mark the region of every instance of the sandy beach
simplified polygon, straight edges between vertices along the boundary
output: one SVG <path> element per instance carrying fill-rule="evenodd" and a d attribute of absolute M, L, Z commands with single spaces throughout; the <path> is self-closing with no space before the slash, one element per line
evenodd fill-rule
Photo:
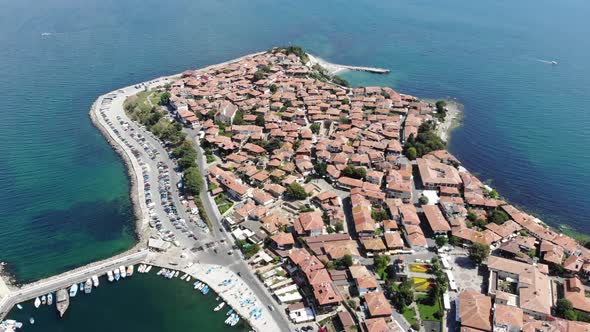
<path fill-rule="evenodd" d="M 463 105 L 455 101 L 449 100 L 444 100 L 448 103 L 446 107 L 448 111 L 444 122 L 439 124 L 437 127 L 437 133 L 442 140 L 448 143 L 451 137 L 452 131 L 461 125 L 461 121 L 463 116 Z M 428 101 L 434 103 L 437 101 Z"/>

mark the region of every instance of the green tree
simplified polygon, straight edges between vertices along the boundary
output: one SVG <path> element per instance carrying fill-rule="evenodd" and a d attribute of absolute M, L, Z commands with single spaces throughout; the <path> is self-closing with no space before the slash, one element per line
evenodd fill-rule
<path fill-rule="evenodd" d="M 448 237 L 443 235 L 440 235 L 435 238 L 436 245 L 439 247 L 442 247 L 448 243 L 449 241 Z"/>
<path fill-rule="evenodd" d="M 259 70 L 254 73 L 254 81 L 258 81 L 264 79 L 265 75 L 263 71 L 261 70 Z"/>
<path fill-rule="evenodd" d="M 347 267 L 349 267 L 353 265 L 353 260 L 351 255 L 347 254 L 343 256 L 342 261 L 343 265 Z"/>
<path fill-rule="evenodd" d="M 436 102 L 435 107 L 436 105 L 437 112 L 444 112 L 444 109 L 447 105 L 446 101 L 442 100 L 440 100 Z"/>
<path fill-rule="evenodd" d="M 482 263 L 482 262 L 486 260 L 490 253 L 490 247 L 486 245 L 478 243 L 475 243 L 472 247 L 470 251 L 469 257 L 475 261 L 478 265 Z"/>
<path fill-rule="evenodd" d="M 422 205 L 424 205 L 428 204 L 429 201 L 427 197 L 423 195 L 421 195 L 419 199 L 419 203 Z"/>
<path fill-rule="evenodd" d="M 509 217 L 506 212 L 503 211 L 498 209 L 495 209 L 488 211 L 487 216 L 488 220 L 497 224 L 501 225 L 508 220 L 509 220 Z"/>
<path fill-rule="evenodd" d="M 413 146 L 408 148 L 406 155 L 409 160 L 415 160 L 417 156 L 417 152 L 415 146 L 414 148 Z"/>
<path fill-rule="evenodd" d="M 411 304 L 414 300 L 414 291 L 412 283 L 409 279 L 404 280 L 397 288 L 392 287 L 392 292 L 394 295 L 394 304 L 399 308 L 407 306 Z"/>
<path fill-rule="evenodd" d="M 255 125 L 262 127 L 266 126 L 265 125 L 265 119 L 263 114 L 258 114 L 255 120 Z"/>
<path fill-rule="evenodd" d="M 164 92 L 160 97 L 159 104 L 164 106 L 169 104 L 171 95 L 169 92 Z"/>
<path fill-rule="evenodd" d="M 564 298 L 560 298 L 562 299 L 557 300 L 555 308 L 555 315 L 559 317 L 564 318 L 568 320 L 576 320 L 577 318 L 576 312 L 574 311 L 572 303 L 568 299 Z"/>
<path fill-rule="evenodd" d="M 355 167 L 352 165 L 348 165 L 343 169 L 341 173 L 344 177 L 345 176 L 357 179 L 363 179 L 363 181 L 366 177 L 367 171 L 364 167 Z"/>
<path fill-rule="evenodd" d="M 302 200 L 306 198 L 308 196 L 303 187 L 299 184 L 295 182 L 293 182 L 287 187 L 286 192 L 290 198 L 297 200 Z"/>
<path fill-rule="evenodd" d="M 191 167 L 184 170 L 182 178 L 185 191 L 190 195 L 197 195 L 200 191 L 203 185 L 202 177 L 199 171 L 196 167 Z"/>
<path fill-rule="evenodd" d="M 387 255 L 377 255 L 375 256 L 374 257 L 374 262 L 375 270 L 379 272 L 383 272 L 387 267 L 390 264 L 391 260 L 389 256 Z"/>
<path fill-rule="evenodd" d="M 314 169 L 316 173 L 319 177 L 323 177 L 327 175 L 327 164 L 324 162 L 319 162 L 314 165 Z"/>
<path fill-rule="evenodd" d="M 343 223 L 341 222 L 339 222 L 335 224 L 335 228 L 336 232 L 342 232 L 344 229 Z"/>
<path fill-rule="evenodd" d="M 318 134 L 321 128 L 321 123 L 315 122 L 310 126 L 310 128 L 312 132 L 312 133 L 317 134 Z"/>

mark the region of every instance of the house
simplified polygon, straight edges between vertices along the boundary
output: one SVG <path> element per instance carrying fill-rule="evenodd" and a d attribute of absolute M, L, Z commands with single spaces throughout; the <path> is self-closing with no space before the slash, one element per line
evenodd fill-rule
<path fill-rule="evenodd" d="M 427 221 L 434 235 L 446 235 L 452 230 L 448 222 L 445 218 L 437 205 L 422 205 L 422 208 Z"/>
<path fill-rule="evenodd" d="M 455 318 L 461 325 L 461 331 L 468 331 L 472 332 L 485 331 L 492 331 L 491 315 L 492 307 L 492 303 L 491 298 L 472 289 L 468 289 L 458 294 L 456 301 L 456 313 Z"/>
<path fill-rule="evenodd" d="M 496 298 L 496 303 L 514 305 L 522 309 L 524 313 L 538 319 L 545 319 L 551 315 L 551 308 L 553 301 L 553 296 L 548 275 L 548 266 L 543 264 L 532 265 L 496 256 L 490 256 L 487 261 L 487 265 L 490 272 L 488 293 L 493 296 L 502 295 Z"/>
<path fill-rule="evenodd" d="M 322 233 L 324 226 L 322 215 L 320 211 L 314 211 L 308 212 L 300 213 L 298 219 L 294 223 L 294 227 L 297 234 L 302 235 L 307 235 L 311 236 L 323 234 Z"/>
<path fill-rule="evenodd" d="M 297 323 L 309 322 L 315 320 L 315 316 L 313 311 L 311 308 L 307 307 L 302 302 L 298 302 L 292 304 L 288 306 L 287 311 L 288 311 L 290 320 L 294 323 L 299 324 Z"/>
<path fill-rule="evenodd" d="M 360 296 L 361 296 L 367 293 L 376 291 L 379 285 L 378 282 L 371 272 L 363 265 L 354 265 L 349 267 L 349 272 L 354 282 Z"/>
<path fill-rule="evenodd" d="M 369 318 L 387 317 L 391 316 L 393 312 L 391 305 L 382 292 L 372 292 L 364 294 L 365 308 L 367 310 Z"/>
<path fill-rule="evenodd" d="M 366 319 L 364 323 L 367 332 L 403 332 L 398 329 L 391 329 L 384 318 L 373 318 L 369 319 Z"/>
<path fill-rule="evenodd" d="M 276 234 L 271 237 L 274 247 L 280 250 L 287 250 L 292 248 L 295 242 L 292 233 L 278 232 Z"/>
<path fill-rule="evenodd" d="M 361 244 L 362 244 L 364 249 L 367 254 L 367 256 L 372 256 L 383 252 L 387 249 L 383 241 L 380 237 L 364 237 L 360 239 Z"/>
<path fill-rule="evenodd" d="M 357 331 L 356 329 L 356 325 L 351 315 L 348 311 L 340 311 L 337 316 L 344 331 L 346 332 L 350 332 Z"/>
<path fill-rule="evenodd" d="M 406 225 L 405 228 L 405 233 L 404 233 L 406 240 L 413 250 L 420 251 L 426 249 L 428 246 L 427 241 L 422 230 L 420 226 L 414 225 Z"/>
<path fill-rule="evenodd" d="M 383 235 L 387 249 L 390 250 L 400 250 L 404 249 L 404 243 L 401 236 L 399 232 L 388 232 Z"/>
<path fill-rule="evenodd" d="M 422 158 L 418 158 L 417 161 L 418 168 L 424 188 L 431 190 L 435 190 L 441 187 L 455 187 L 457 188 L 461 187 L 462 181 L 458 171 L 452 166 L 435 161 L 431 159 Z"/>
<path fill-rule="evenodd" d="M 229 101 L 225 99 L 219 106 L 219 108 L 217 112 L 214 117 L 216 122 L 217 121 L 222 122 L 231 125 L 233 124 L 233 120 L 237 111 L 238 111 L 238 107 Z"/>
<path fill-rule="evenodd" d="M 574 277 L 566 279 L 564 286 L 564 297 L 571 302 L 574 309 L 587 313 L 590 313 L 590 299 L 586 296 L 586 292 L 585 287 L 582 283 L 578 277 Z"/>
<path fill-rule="evenodd" d="M 494 327 L 494 331 L 517 332 L 522 331 L 524 323 L 523 319 L 523 311 L 519 308 L 513 306 L 509 306 L 501 304 L 496 304 L 494 307 L 494 315 L 493 319 Z"/>

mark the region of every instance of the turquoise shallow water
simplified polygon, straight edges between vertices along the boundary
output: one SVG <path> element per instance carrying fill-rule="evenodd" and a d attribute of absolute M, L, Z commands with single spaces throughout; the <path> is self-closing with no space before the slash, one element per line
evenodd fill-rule
<path fill-rule="evenodd" d="M 0 260 L 7 262 L 20 281 L 33 280 L 122 251 L 134 244 L 129 188 L 122 162 L 90 123 L 87 113 L 96 96 L 126 85 L 222 61 L 277 45 L 298 44 L 331 62 L 392 68 L 393 73 L 385 76 L 351 73 L 343 75 L 357 85 L 386 84 L 406 93 L 433 98 L 450 96 L 465 104 L 464 125 L 453 134 L 451 149 L 468 169 L 491 181 L 508 200 L 540 215 L 552 224 L 564 223 L 590 234 L 590 154 L 590 112 L 585 111 L 590 101 L 590 44 L 586 41 L 590 23 L 586 17 L 590 4 L 581 0 L 550 1 L 538 0 L 480 2 L 465 0 L 388 0 L 279 2 L 268 0 L 237 1 L 147 0 L 90 0 L 82 2 L 70 0 L 0 0 L 0 117 L 0 235 Z M 170 298 L 158 304 L 144 304 L 168 311 Z M 556 67 L 546 63 L 547 59 L 560 61 Z"/>
<path fill-rule="evenodd" d="M 234 327 L 225 326 L 226 312 L 230 309 L 226 306 L 218 312 L 213 311 L 218 302 L 214 300 L 217 295 L 211 292 L 205 296 L 193 289 L 192 284 L 176 279 L 169 280 L 156 276 L 153 269 L 150 275 L 135 275 L 131 278 L 114 283 L 110 283 L 102 277 L 100 287 L 93 289 L 90 295 L 80 293 L 72 299 L 64 317 L 60 319 L 55 306 L 42 306 L 36 309 L 31 301 L 24 303 L 22 311 L 14 308 L 7 316 L 24 323 L 23 332 L 48 331 L 57 332 L 74 331 L 99 332 L 119 330 L 150 332 L 173 331 L 248 331 L 248 326 L 241 321 Z M 29 321 L 30 316 L 34 318 L 35 324 L 31 325 Z"/>

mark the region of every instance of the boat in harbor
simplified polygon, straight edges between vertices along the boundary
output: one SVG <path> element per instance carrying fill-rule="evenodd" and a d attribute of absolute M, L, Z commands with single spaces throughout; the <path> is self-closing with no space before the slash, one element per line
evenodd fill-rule
<path fill-rule="evenodd" d="M 201 284 L 201 282 L 199 281 L 195 281 L 197 282 L 193 283 L 194 289 L 198 289 L 198 288 Z"/>
<path fill-rule="evenodd" d="M 16 305 L 19 310 L 22 310 L 23 308 L 24 307 L 20 304 L 18 304 Z"/>
<path fill-rule="evenodd" d="M 178 271 L 175 272 L 173 277 L 175 278 L 179 276 L 180 272 Z"/>
<path fill-rule="evenodd" d="M 156 275 L 160 275 L 165 272 L 163 271 L 166 269 L 160 269 L 157 273 Z"/>
<path fill-rule="evenodd" d="M 126 278 L 127 275 L 125 267 L 122 264 L 119 268 L 120 273 L 122 278 Z"/>
<path fill-rule="evenodd" d="M 77 293 L 78 289 L 78 287 L 75 283 L 74 285 L 72 285 L 69 292 L 69 296 L 71 297 L 75 297 Z"/>
<path fill-rule="evenodd" d="M 69 305 L 69 299 L 68 292 L 64 289 L 60 289 L 56 294 L 56 303 L 57 309 L 60 314 L 60 317 L 64 317 L 63 316 Z"/>
<path fill-rule="evenodd" d="M 207 295 L 210 289 L 209 286 L 206 285 L 202 290 L 202 293 L 205 295 Z"/>
<path fill-rule="evenodd" d="M 92 282 L 94 287 L 98 287 L 99 285 L 99 280 L 97 275 L 93 275 L 91 279 L 92 279 Z"/>
<path fill-rule="evenodd" d="M 151 265 L 147 265 L 147 268 L 145 269 L 145 273 L 149 273 L 152 268 L 152 266 Z"/>
<path fill-rule="evenodd" d="M 79 286 L 79 290 L 82 291 L 84 290 L 84 283 L 80 283 Z"/>
<path fill-rule="evenodd" d="M 130 276 L 129 277 L 133 275 L 134 271 L 134 265 L 129 265 L 127 268 L 126 274 L 128 275 L 126 276 Z"/>
<path fill-rule="evenodd" d="M 36 308 L 38 308 L 41 304 L 41 299 L 40 301 L 39 297 L 37 297 L 34 302 L 35 309 Z"/>
<path fill-rule="evenodd" d="M 190 282 L 191 281 L 191 277 L 192 276 L 188 275 L 185 280 L 186 282 Z"/>
<path fill-rule="evenodd" d="M 185 273 L 179 278 L 183 281 L 184 281 L 187 276 L 187 274 Z"/>
<path fill-rule="evenodd" d="M 29 321 L 32 326 L 35 322 L 34 318 L 32 317 L 30 317 Z"/>
<path fill-rule="evenodd" d="M 41 298 L 41 304 L 44 305 L 46 304 L 46 297 L 44 294 Z"/>
<path fill-rule="evenodd" d="M 230 323 L 234 318 L 237 315 L 234 313 L 232 313 L 225 321 L 226 324 L 230 324 Z"/>
<path fill-rule="evenodd" d="M 239 315 L 236 314 L 234 318 L 230 323 L 230 326 L 235 326 L 239 321 L 240 320 Z"/>
<path fill-rule="evenodd" d="M 111 282 L 114 280 L 113 272 L 109 270 L 108 272 L 107 270 L 107 273 L 108 281 Z"/>
<path fill-rule="evenodd" d="M 47 296 L 47 305 L 52 305 L 53 303 L 53 294 L 51 293 L 50 292 Z"/>
<path fill-rule="evenodd" d="M 228 316 L 232 314 L 233 312 L 234 314 L 234 312 L 233 308 L 229 310 L 226 314 L 226 316 Z"/>
<path fill-rule="evenodd" d="M 92 282 L 90 278 L 88 278 L 84 286 L 84 293 L 87 294 L 91 293 L 92 287 Z"/>
<path fill-rule="evenodd" d="M 117 282 L 120 278 L 120 272 L 118 268 L 114 270 L 114 278 Z"/>
<path fill-rule="evenodd" d="M 222 302 L 214 308 L 214 311 L 218 311 L 222 309 L 225 305 L 225 302 Z"/>

